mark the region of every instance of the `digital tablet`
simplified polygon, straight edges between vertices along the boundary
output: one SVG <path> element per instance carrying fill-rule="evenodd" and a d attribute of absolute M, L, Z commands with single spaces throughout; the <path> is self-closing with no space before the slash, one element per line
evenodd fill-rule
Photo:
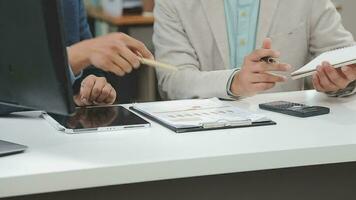
<path fill-rule="evenodd" d="M 119 130 L 128 129 L 150 127 L 150 123 L 134 113 L 124 107 L 115 105 L 116 106 L 91 107 L 77 108 L 75 114 L 71 116 L 63 116 L 61 115 L 44 113 L 43 117 L 53 125 L 57 130 L 72 134 L 79 133 L 94 132 L 115 131 Z"/>

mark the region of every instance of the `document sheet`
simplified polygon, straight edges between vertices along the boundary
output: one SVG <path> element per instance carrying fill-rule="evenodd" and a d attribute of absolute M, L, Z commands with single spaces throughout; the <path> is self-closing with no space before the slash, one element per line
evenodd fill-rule
<path fill-rule="evenodd" d="M 134 105 L 133 108 L 170 126 L 177 128 L 189 128 L 198 127 L 209 128 L 229 126 L 240 126 L 249 125 L 255 122 L 259 122 L 270 121 L 264 115 L 253 113 L 239 108 L 230 104 L 230 103 L 222 101 L 216 98 L 204 99 L 203 100 L 197 99 L 191 100 L 169 101 L 164 102 L 142 103 Z"/>

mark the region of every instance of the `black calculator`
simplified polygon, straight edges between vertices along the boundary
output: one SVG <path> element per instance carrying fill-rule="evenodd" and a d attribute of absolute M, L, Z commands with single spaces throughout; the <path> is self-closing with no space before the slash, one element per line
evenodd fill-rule
<path fill-rule="evenodd" d="M 259 105 L 260 109 L 266 110 L 270 111 L 289 115 L 303 118 L 316 116 L 328 114 L 330 113 L 330 109 L 326 107 L 316 106 L 309 106 L 304 104 L 288 102 L 286 101 L 275 101 L 277 102 L 272 102 Z"/>

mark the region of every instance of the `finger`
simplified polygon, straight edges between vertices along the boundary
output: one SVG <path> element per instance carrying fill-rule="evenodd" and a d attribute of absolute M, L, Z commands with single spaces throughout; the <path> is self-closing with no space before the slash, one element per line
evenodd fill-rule
<path fill-rule="evenodd" d="M 252 89 L 256 92 L 258 93 L 259 92 L 265 91 L 271 89 L 275 86 L 275 83 L 256 83 L 252 85 Z"/>
<path fill-rule="evenodd" d="M 272 49 L 272 39 L 270 38 L 265 38 L 263 42 L 262 48 L 265 49 Z"/>
<path fill-rule="evenodd" d="M 82 103 L 80 95 L 75 95 L 73 98 L 75 105 L 79 107 L 85 106 L 83 102 Z"/>
<path fill-rule="evenodd" d="M 113 56 L 113 61 L 115 65 L 119 68 L 125 73 L 131 73 L 133 68 L 133 66 L 126 60 L 119 55 L 115 55 L 117 56 Z"/>
<path fill-rule="evenodd" d="M 95 102 L 97 99 L 101 94 L 103 89 L 107 83 L 106 78 L 101 77 L 97 77 L 91 93 L 90 100 L 91 102 Z"/>
<path fill-rule="evenodd" d="M 250 61 L 257 62 L 258 62 L 262 59 L 261 58 L 267 57 L 271 57 L 276 58 L 280 57 L 280 52 L 274 50 L 268 49 L 259 49 L 257 50 L 256 50 L 251 54 L 248 56 L 247 57 Z"/>
<path fill-rule="evenodd" d="M 124 76 L 125 74 L 125 72 L 118 66 L 112 62 L 108 62 L 105 67 L 105 69 L 109 69 L 107 70 L 117 75 L 118 76 Z"/>
<path fill-rule="evenodd" d="M 320 83 L 320 80 L 317 74 L 314 74 L 313 77 L 312 81 L 314 86 L 315 90 L 319 92 L 325 92 L 324 87 L 323 89 Z"/>
<path fill-rule="evenodd" d="M 335 68 L 327 66 L 327 67 L 322 68 L 324 69 L 324 72 L 332 83 L 338 87 L 338 89 L 342 89 L 346 88 L 350 81 L 335 69 Z"/>
<path fill-rule="evenodd" d="M 116 89 L 112 89 L 109 95 L 104 102 L 107 104 L 113 104 L 115 102 L 117 95 L 116 91 L 114 90 Z"/>
<path fill-rule="evenodd" d="M 356 67 L 346 66 L 345 66 L 341 68 L 342 73 L 345 75 L 347 79 L 351 82 L 355 80 L 356 80 Z"/>
<path fill-rule="evenodd" d="M 81 98 L 81 102 L 85 105 L 90 105 L 90 98 L 93 86 L 94 86 L 96 80 L 96 76 L 92 75 L 90 75 L 83 80 L 81 84 L 80 94 Z"/>
<path fill-rule="evenodd" d="M 257 64 L 256 64 L 252 67 L 251 68 L 252 72 L 258 72 L 258 73 L 270 71 L 283 71 L 281 72 L 289 71 L 291 68 L 291 66 L 287 64 L 281 63 L 269 64 L 262 62 Z"/>
<path fill-rule="evenodd" d="M 143 43 L 125 34 L 120 34 L 120 35 L 122 39 L 129 48 L 135 52 L 137 51 L 145 58 L 153 59 L 154 58 L 152 54 Z"/>
<path fill-rule="evenodd" d="M 111 92 L 112 89 L 113 91 L 113 86 L 112 88 L 111 84 L 107 83 L 103 89 L 102 90 L 100 95 L 96 100 L 96 102 L 100 104 L 105 102 L 105 101 L 109 96 Z"/>
<path fill-rule="evenodd" d="M 260 74 L 255 74 L 252 79 L 251 81 L 254 83 L 268 83 L 285 82 L 286 80 L 286 78 L 281 76 L 274 75 L 265 73 L 258 73 Z"/>
<path fill-rule="evenodd" d="M 120 56 L 128 62 L 132 67 L 136 69 L 140 67 L 140 63 L 139 61 L 138 54 L 137 56 L 135 51 L 135 53 L 133 52 L 125 46 L 120 44 L 121 43 L 117 43 L 118 50 L 117 48 L 117 50 Z"/>
<path fill-rule="evenodd" d="M 322 66 L 319 66 L 317 69 L 317 74 L 320 81 L 320 85 L 326 90 L 324 91 L 331 92 L 329 91 L 334 91 L 338 90 L 338 88 L 335 84 L 331 82 L 325 73 Z"/>
<path fill-rule="evenodd" d="M 125 73 L 120 67 L 116 65 L 113 61 L 117 55 L 116 56 L 115 51 L 114 51 L 110 53 L 104 58 L 99 58 L 101 61 L 100 65 L 98 64 L 97 63 L 96 67 L 104 70 L 104 71 L 111 72 L 118 76 L 124 76 L 125 74 Z"/>

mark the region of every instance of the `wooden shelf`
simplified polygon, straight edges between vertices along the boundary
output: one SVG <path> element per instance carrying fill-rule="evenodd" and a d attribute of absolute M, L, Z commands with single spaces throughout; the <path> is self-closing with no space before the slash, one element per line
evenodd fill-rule
<path fill-rule="evenodd" d="M 114 17 L 106 13 L 101 9 L 93 7 L 87 7 L 87 12 L 88 16 L 93 18 L 96 19 L 104 21 L 113 25 L 120 26 L 136 26 L 149 25 L 153 25 L 154 21 L 154 17 L 152 16 L 133 15 L 129 15 L 117 17 Z"/>

